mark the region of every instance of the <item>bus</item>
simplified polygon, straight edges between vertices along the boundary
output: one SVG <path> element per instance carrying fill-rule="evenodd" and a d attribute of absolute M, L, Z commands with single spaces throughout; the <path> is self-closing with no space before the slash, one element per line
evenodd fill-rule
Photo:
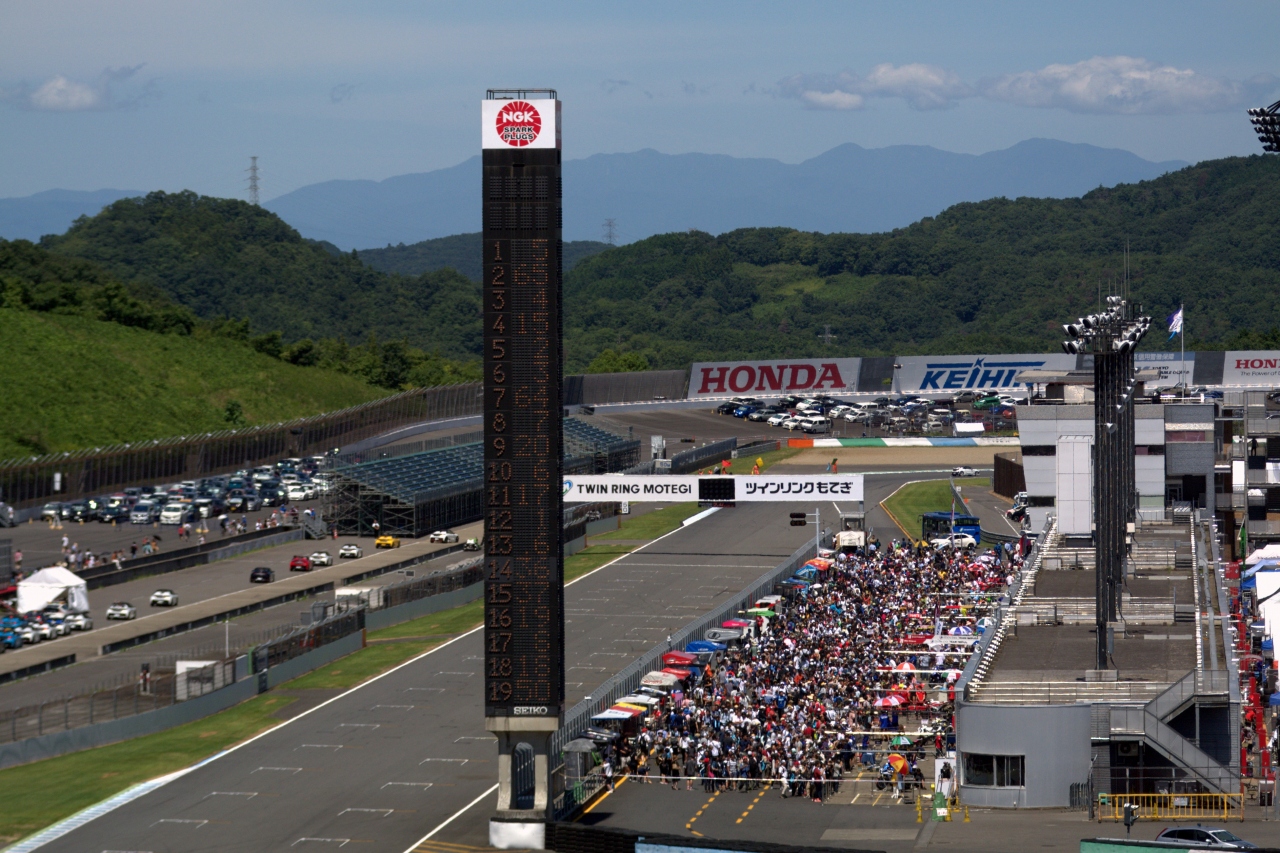
<path fill-rule="evenodd" d="M 981 531 L 979 519 L 975 516 L 964 513 L 957 512 L 953 515 L 949 510 L 925 513 L 921 516 L 922 532 L 922 538 L 927 541 L 948 536 L 952 533 L 959 533 L 971 535 L 976 543 L 981 541 Z"/>

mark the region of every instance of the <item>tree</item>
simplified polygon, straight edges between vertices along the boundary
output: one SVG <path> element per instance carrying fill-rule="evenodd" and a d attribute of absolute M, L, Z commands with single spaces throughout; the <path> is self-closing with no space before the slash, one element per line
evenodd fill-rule
<path fill-rule="evenodd" d="M 587 367 L 585 373 L 611 373 L 644 371 L 649 369 L 648 359 L 640 353 L 630 352 L 619 353 L 611 349 L 604 349 Z"/>

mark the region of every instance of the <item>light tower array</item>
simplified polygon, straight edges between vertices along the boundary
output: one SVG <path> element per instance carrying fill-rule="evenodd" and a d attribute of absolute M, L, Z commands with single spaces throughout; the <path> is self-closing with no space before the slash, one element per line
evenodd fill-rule
<path fill-rule="evenodd" d="M 1280 100 L 1265 108 L 1252 108 L 1247 111 L 1265 152 L 1274 153 L 1280 153 Z"/>
<path fill-rule="evenodd" d="M 1096 580 L 1097 670 L 1108 669 L 1108 624 L 1117 620 L 1120 589 L 1124 581 L 1126 541 L 1130 523 L 1136 521 L 1136 495 L 1134 445 L 1135 348 L 1148 331 L 1152 318 L 1141 314 L 1141 306 L 1117 296 L 1108 296 L 1106 311 L 1081 318 L 1063 327 L 1070 339 L 1062 344 L 1067 354 L 1092 353 L 1094 361 L 1095 429 L 1093 452 L 1093 507 Z"/>

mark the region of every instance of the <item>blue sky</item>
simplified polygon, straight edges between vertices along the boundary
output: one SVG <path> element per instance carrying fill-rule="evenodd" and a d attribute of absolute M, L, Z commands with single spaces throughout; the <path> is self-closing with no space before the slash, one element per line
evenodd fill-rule
<path fill-rule="evenodd" d="M 9 0 L 0 10 L 0 197 L 56 188 L 192 189 L 207 194 L 244 197 L 248 156 L 260 156 L 263 200 L 323 179 L 385 177 L 453 165 L 479 151 L 479 102 L 488 86 L 555 87 L 564 103 L 566 157 L 651 148 L 670 153 L 703 152 L 800 161 L 847 141 L 870 147 L 912 143 L 977 154 L 1038 136 L 1124 148 L 1152 160 L 1198 160 L 1259 151 L 1243 109 L 1280 99 L 1280 49 L 1273 37 L 1254 38 L 1275 23 L 1275 2 L 876 3 L 652 2 L 626 4 L 478 2 L 179 2 L 175 0 Z"/>

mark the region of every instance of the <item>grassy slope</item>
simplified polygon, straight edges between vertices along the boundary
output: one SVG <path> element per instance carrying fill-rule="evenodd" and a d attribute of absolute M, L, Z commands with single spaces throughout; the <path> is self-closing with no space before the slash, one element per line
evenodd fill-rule
<path fill-rule="evenodd" d="M 0 810 L 0 845 L 34 832 L 137 783 L 186 767 L 280 722 L 270 715 L 293 699 L 267 694 L 205 719 L 161 733 L 0 771 L 0 790 L 6 791 L 4 808 Z M 284 689 L 350 688 L 482 623 L 481 602 L 477 601 L 367 634 L 372 645 L 285 684 Z M 675 505 L 625 521 L 617 536 L 635 539 L 656 537 L 678 528 L 683 520 L 698 511 L 696 503 Z M 573 580 L 631 550 L 629 546 L 592 546 L 566 559 L 565 580 Z M 405 638 L 399 642 L 377 642 Z"/>
<path fill-rule="evenodd" d="M 205 339 L 164 335 L 78 317 L 0 309 L 0 360 L 5 364 L 5 379 L 0 384 L 0 460 L 47 450 L 54 451 L 226 429 L 223 409 L 229 400 L 239 400 L 249 424 L 273 422 L 338 409 L 384 396 L 388 392 L 331 371 L 297 367 L 251 351 L 242 344 L 218 338 Z"/>
<path fill-rule="evenodd" d="M 896 520 L 915 541 L 921 537 L 920 516 L 926 512 L 951 510 L 951 493 L 947 479 L 940 479 L 911 483 L 904 486 L 883 502 L 884 506 Z M 960 484 L 964 487 L 989 487 L 990 481 L 986 479 L 966 479 Z"/>

